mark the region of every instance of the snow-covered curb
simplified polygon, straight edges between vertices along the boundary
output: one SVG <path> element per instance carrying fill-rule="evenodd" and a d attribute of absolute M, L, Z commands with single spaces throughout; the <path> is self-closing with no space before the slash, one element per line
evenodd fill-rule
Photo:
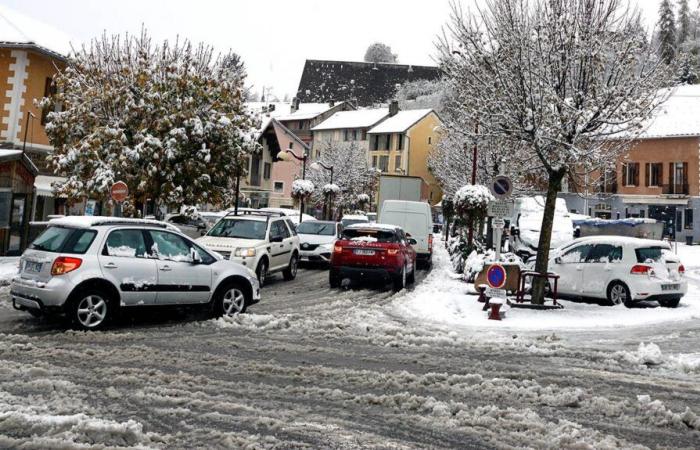
<path fill-rule="evenodd" d="M 540 311 L 524 309 L 510 309 L 507 319 L 500 321 L 487 320 L 487 313 L 482 311 L 483 304 L 477 302 L 477 298 L 470 286 L 460 280 L 458 276 L 451 271 L 449 258 L 444 248 L 438 244 L 435 249 L 433 270 L 414 291 L 395 300 L 393 304 L 397 314 L 408 318 L 414 322 L 418 321 L 451 327 L 456 330 L 476 327 L 480 328 L 536 330 L 546 331 L 561 330 L 579 330 L 627 327 L 639 327 L 668 322 L 675 322 L 700 319 L 700 290 L 694 283 L 690 284 L 688 293 L 677 308 L 627 308 L 623 305 L 612 307 L 573 301 L 561 301 L 565 308 L 561 310 Z"/>
<path fill-rule="evenodd" d="M 19 257 L 0 257 L 0 286 L 4 286 L 9 285 L 11 280 L 18 272 L 18 267 Z"/>

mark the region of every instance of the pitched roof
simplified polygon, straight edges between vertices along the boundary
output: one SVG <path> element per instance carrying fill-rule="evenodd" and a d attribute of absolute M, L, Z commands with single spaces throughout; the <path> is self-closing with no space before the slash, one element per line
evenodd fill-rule
<path fill-rule="evenodd" d="M 63 32 L 46 24 L 11 9 L 0 4 L 0 47 L 21 48 L 31 48 L 50 55 L 57 58 L 62 59 L 71 52 L 71 37 Z"/>
<path fill-rule="evenodd" d="M 416 110 L 404 110 L 385 120 L 368 131 L 368 133 L 399 133 L 404 132 L 410 128 L 424 117 L 434 111 L 431 109 L 418 109 Z"/>
<path fill-rule="evenodd" d="M 646 125 L 644 130 L 638 138 L 643 139 L 674 137 L 683 137 L 700 136 L 700 85 L 685 85 L 674 88 L 668 99 L 660 106 Z"/>
<path fill-rule="evenodd" d="M 372 127 L 388 115 L 388 108 L 379 108 L 377 109 L 372 109 L 345 111 L 337 112 L 324 121 L 311 129 L 311 131 L 316 131 L 340 129 L 367 128 Z"/>
<path fill-rule="evenodd" d="M 355 100 L 358 106 L 369 106 L 380 103 L 387 103 L 395 94 L 396 86 L 406 82 L 422 79 L 436 79 L 440 77 L 439 67 L 395 64 L 342 61 L 312 60 L 306 60 L 296 95 L 302 102 L 322 102 L 350 100 Z"/>
<path fill-rule="evenodd" d="M 338 104 L 331 105 L 330 103 L 311 103 L 300 103 L 297 111 L 277 117 L 277 119 L 281 121 L 296 120 L 303 120 L 312 119 L 334 107 Z"/>

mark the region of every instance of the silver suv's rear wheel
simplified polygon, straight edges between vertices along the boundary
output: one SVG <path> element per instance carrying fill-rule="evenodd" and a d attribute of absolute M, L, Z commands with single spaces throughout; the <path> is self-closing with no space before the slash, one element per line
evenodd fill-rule
<path fill-rule="evenodd" d="M 102 328 L 106 323 L 110 317 L 110 308 L 109 301 L 104 294 L 93 291 L 86 291 L 79 294 L 73 304 L 71 311 L 72 316 L 71 318 L 73 322 L 78 328 L 86 330 L 94 330 Z"/>

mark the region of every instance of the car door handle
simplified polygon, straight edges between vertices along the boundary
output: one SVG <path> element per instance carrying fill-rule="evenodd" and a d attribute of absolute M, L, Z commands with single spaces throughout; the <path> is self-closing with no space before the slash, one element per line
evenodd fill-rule
<path fill-rule="evenodd" d="M 113 269 L 118 267 L 115 263 L 111 262 L 104 264 L 105 269 L 106 268 L 109 269 Z"/>
<path fill-rule="evenodd" d="M 170 266 L 166 265 L 162 266 L 160 268 L 161 271 L 170 271 L 172 270 Z"/>

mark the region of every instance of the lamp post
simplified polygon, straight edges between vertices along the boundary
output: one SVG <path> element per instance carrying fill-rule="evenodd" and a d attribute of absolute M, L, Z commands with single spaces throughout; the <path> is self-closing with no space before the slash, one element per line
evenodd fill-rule
<path fill-rule="evenodd" d="M 287 161 L 291 161 L 290 156 L 294 158 L 299 161 L 302 161 L 302 180 L 305 180 L 306 166 L 307 156 L 305 150 L 302 156 L 298 155 L 290 149 L 286 149 L 278 153 L 277 157 L 282 160 Z M 300 211 L 299 220 L 300 224 L 303 220 L 304 200 L 302 196 L 300 203 Z"/>
<path fill-rule="evenodd" d="M 26 149 L 27 135 L 29 126 L 29 122 L 30 116 L 32 119 L 32 129 L 33 127 L 33 120 L 37 118 L 36 117 L 31 111 L 27 111 L 27 114 L 25 124 L 25 130 L 23 144 L 22 149 L 22 153 L 24 154 Z"/>
<path fill-rule="evenodd" d="M 330 171 L 330 184 L 333 184 L 334 169 L 333 165 L 329 166 L 320 161 L 316 161 L 309 167 L 317 171 L 320 168 Z M 324 214 L 324 218 L 328 220 L 328 216 L 332 216 L 332 208 L 333 194 L 329 192 L 328 197 L 328 201 L 326 206 L 325 204 L 323 208 L 327 210 L 328 214 Z"/>

